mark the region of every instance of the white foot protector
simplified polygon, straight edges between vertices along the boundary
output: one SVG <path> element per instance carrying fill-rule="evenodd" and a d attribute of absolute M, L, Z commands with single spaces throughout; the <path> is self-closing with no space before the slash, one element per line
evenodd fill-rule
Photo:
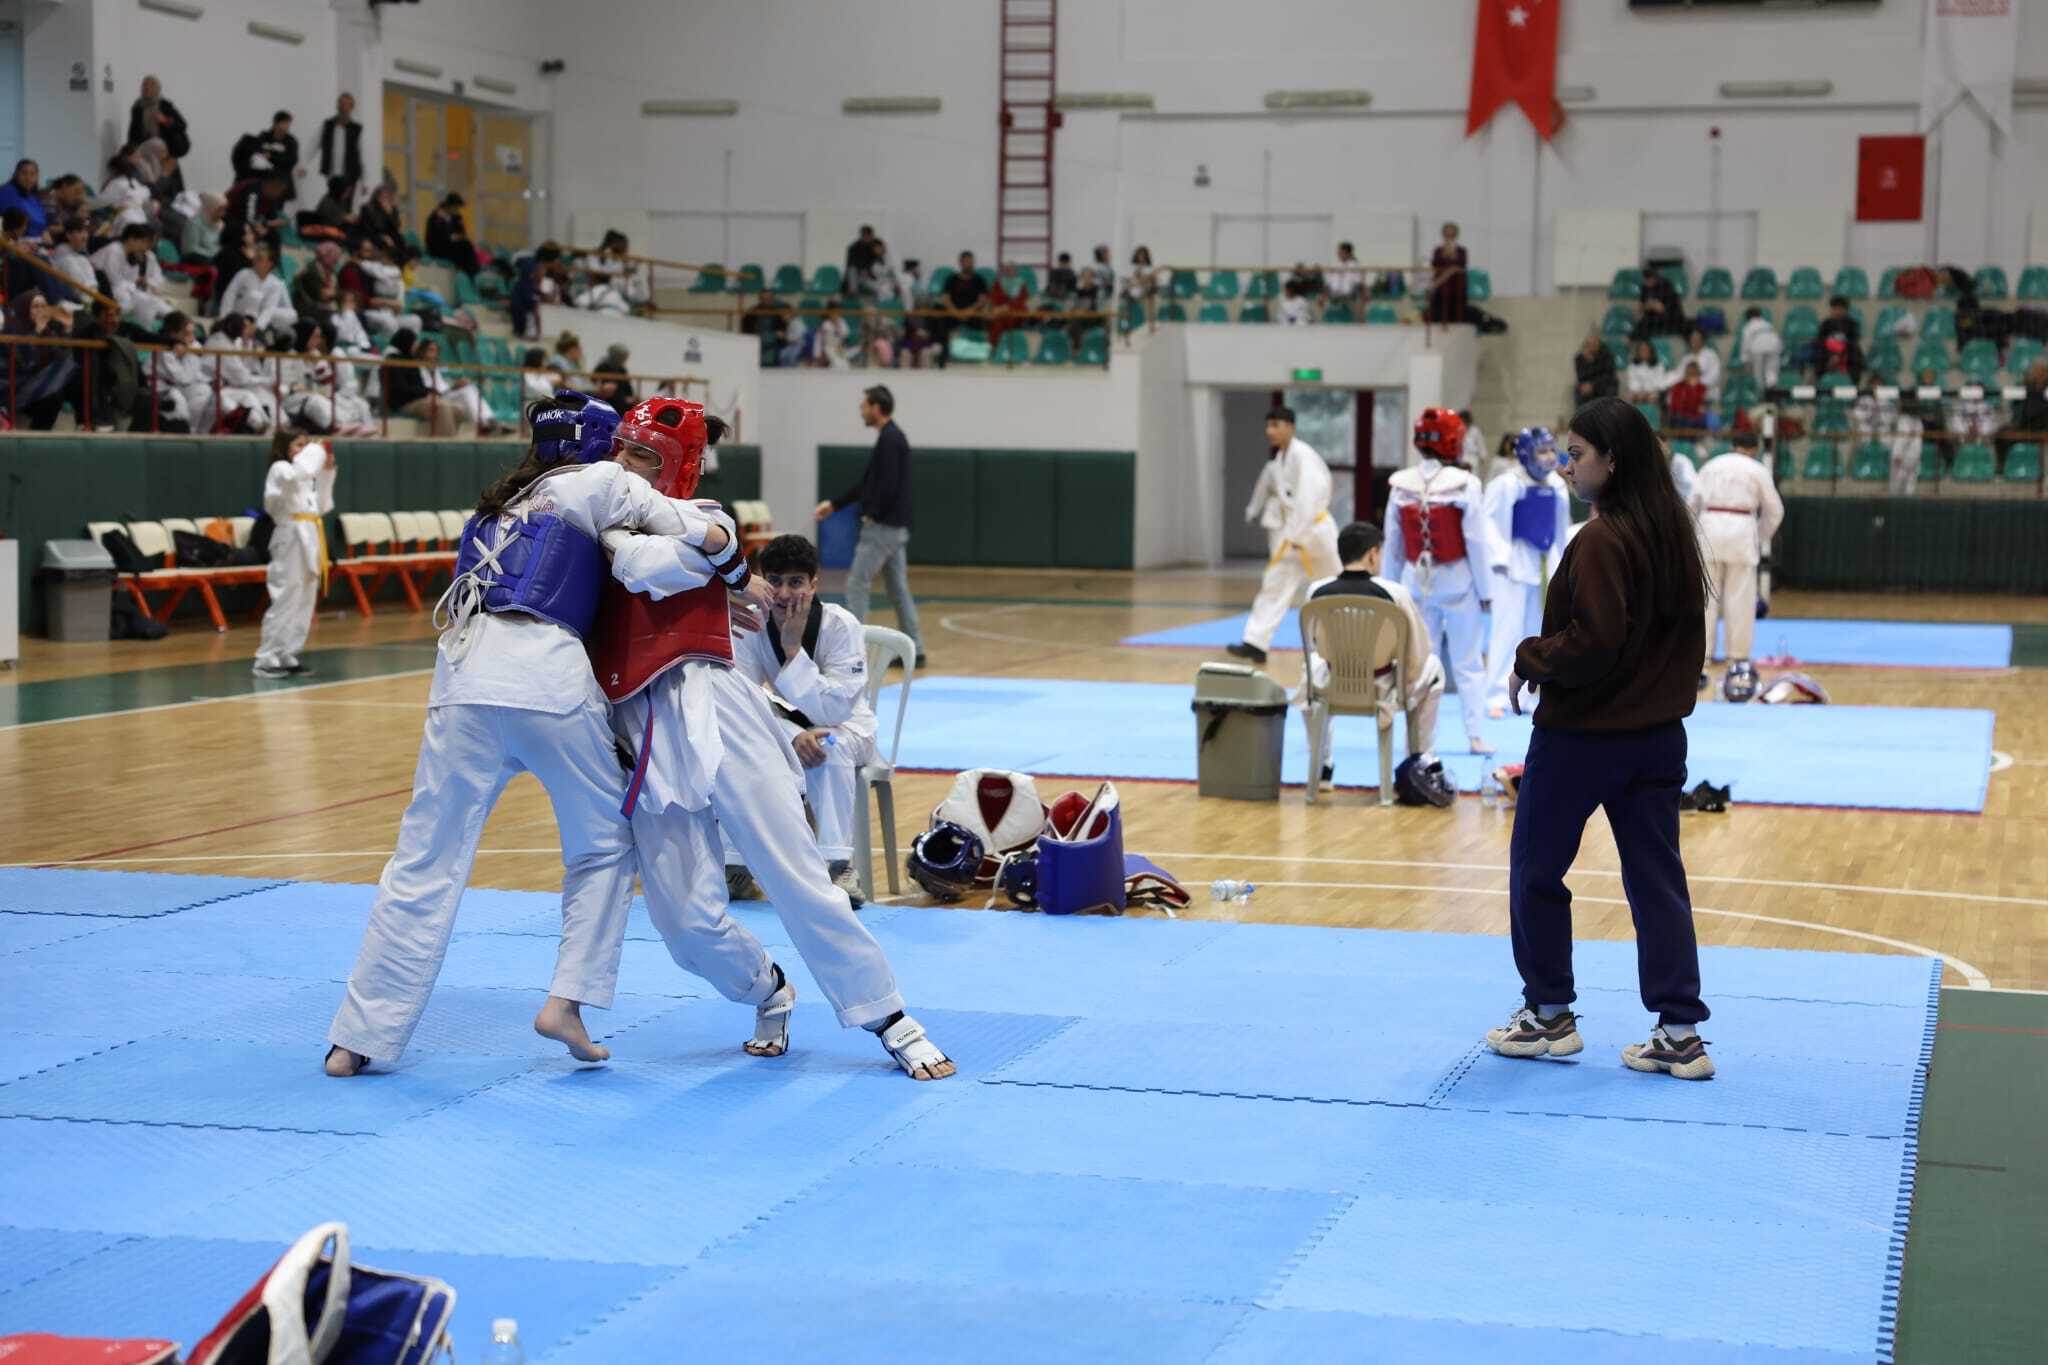
<path fill-rule="evenodd" d="M 929 1080 L 942 1078 L 937 1069 L 942 1064 L 950 1066 L 950 1059 L 930 1041 L 922 1027 L 911 1017 L 906 1014 L 899 1017 L 895 1023 L 876 1034 L 901 1068 L 915 1079 Z M 944 1075 L 954 1074 L 949 1070 Z"/>
<path fill-rule="evenodd" d="M 796 994 L 793 986 L 782 975 L 778 965 L 775 972 L 782 983 L 757 1009 L 756 1027 L 753 1038 L 744 1045 L 746 1053 L 758 1057 L 777 1057 L 787 1053 L 789 1041 L 789 1023 Z"/>

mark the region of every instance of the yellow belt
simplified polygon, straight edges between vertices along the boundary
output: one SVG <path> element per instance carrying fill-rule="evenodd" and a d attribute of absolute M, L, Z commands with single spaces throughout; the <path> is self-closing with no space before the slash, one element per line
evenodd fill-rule
<path fill-rule="evenodd" d="M 1280 560 L 1292 548 L 1301 559 L 1305 574 L 1313 572 L 1306 547 L 1294 545 L 1290 540 L 1283 540 L 1269 561 L 1269 568 Z M 1327 510 L 1319 514 L 1312 526 L 1331 519 Z"/>
<path fill-rule="evenodd" d="M 329 551 L 325 531 L 324 519 L 318 514 L 298 513 L 292 515 L 295 521 L 313 523 L 317 529 L 320 545 L 319 557 L 321 590 L 324 595 L 328 588 L 330 565 Z"/>

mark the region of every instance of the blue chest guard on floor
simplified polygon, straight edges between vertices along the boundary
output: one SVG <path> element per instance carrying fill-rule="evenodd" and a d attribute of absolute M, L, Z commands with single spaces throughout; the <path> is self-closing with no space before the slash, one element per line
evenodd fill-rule
<path fill-rule="evenodd" d="M 601 545 L 558 515 L 549 513 L 528 518 L 479 520 L 473 517 L 464 529 L 458 550 L 456 584 L 468 583 L 482 609 L 494 613 L 519 612 L 547 620 L 585 638 L 594 622 L 602 589 L 610 574 Z"/>
<path fill-rule="evenodd" d="M 1525 489 L 1514 504 L 1512 510 L 1512 534 L 1514 539 L 1529 544 L 1539 551 L 1549 551 L 1556 538 L 1557 491 L 1547 485 L 1535 485 Z"/>

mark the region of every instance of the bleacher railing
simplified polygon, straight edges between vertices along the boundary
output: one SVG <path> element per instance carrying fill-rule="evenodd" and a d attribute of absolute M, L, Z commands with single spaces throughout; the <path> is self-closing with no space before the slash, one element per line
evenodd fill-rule
<path fill-rule="evenodd" d="M 449 361 L 424 368 L 416 358 L 333 352 L 316 353 L 257 350 L 218 350 L 200 346 L 181 348 L 141 342 L 128 344 L 149 359 L 146 368 L 151 433 L 162 434 L 164 384 L 159 357 L 176 349 L 212 361 L 211 394 L 215 420 L 211 429 L 194 435 L 229 434 L 221 424 L 222 391 L 246 386 L 224 380 L 223 367 L 228 360 L 270 363 L 269 392 L 281 426 L 286 423 L 283 403 L 288 394 L 307 392 L 325 395 L 331 401 L 342 391 L 342 369 L 374 370 L 380 435 L 388 436 L 390 420 L 390 371 L 431 368 L 445 377 L 483 385 L 488 379 L 513 386 L 512 401 L 492 415 L 508 427 L 508 436 L 523 435 L 524 377 L 530 374 L 558 374 L 550 368 Z M 21 351 L 36 349 L 102 353 L 113 347 L 106 339 L 0 334 L 7 353 L 5 408 L 16 429 L 21 429 Z M 562 377 L 570 385 L 601 380 L 628 383 L 640 395 L 709 396 L 710 381 L 698 375 L 607 374 L 569 374 Z M 93 426 L 96 364 L 81 363 L 75 389 L 69 378 L 37 401 L 59 395 L 77 411 L 81 430 Z M 285 385 L 285 362 L 329 366 L 324 386 Z M 397 414 L 425 418 L 430 436 L 441 428 L 442 394 L 428 387 L 426 412 Z M 365 392 L 354 384 L 347 391 Z M 739 435 L 735 414 L 734 437 Z"/>

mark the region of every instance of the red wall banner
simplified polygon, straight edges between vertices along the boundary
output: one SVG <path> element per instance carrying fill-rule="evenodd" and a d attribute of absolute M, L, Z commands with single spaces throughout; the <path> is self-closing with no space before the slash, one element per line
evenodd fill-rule
<path fill-rule="evenodd" d="M 1856 220 L 1860 222 L 1918 221 L 1923 217 L 1924 138 L 1917 134 L 1860 137 L 1856 201 Z"/>

